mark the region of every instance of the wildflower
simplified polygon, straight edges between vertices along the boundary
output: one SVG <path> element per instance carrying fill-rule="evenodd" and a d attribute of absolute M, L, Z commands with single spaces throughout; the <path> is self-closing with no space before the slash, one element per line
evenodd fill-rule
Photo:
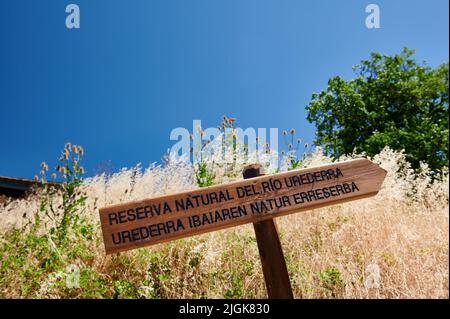
<path fill-rule="evenodd" d="M 78 153 L 78 147 L 75 145 L 73 145 L 72 148 L 72 152 L 76 154 Z"/>
<path fill-rule="evenodd" d="M 69 153 L 67 149 L 64 149 L 63 156 L 63 158 L 62 156 L 63 160 L 68 160 L 69 156 Z"/>
<path fill-rule="evenodd" d="M 66 143 L 65 148 L 66 149 L 70 149 L 71 147 L 71 143 Z"/>
<path fill-rule="evenodd" d="M 47 170 L 48 172 L 48 167 L 46 163 L 44 162 L 43 161 L 40 165 L 42 169 L 42 171 L 46 172 Z"/>
<path fill-rule="evenodd" d="M 292 135 L 295 135 L 295 130 L 293 127 L 290 131 L 291 136 Z"/>
<path fill-rule="evenodd" d="M 79 145 L 78 148 L 78 152 L 82 157 L 84 155 L 84 151 L 83 147 Z"/>

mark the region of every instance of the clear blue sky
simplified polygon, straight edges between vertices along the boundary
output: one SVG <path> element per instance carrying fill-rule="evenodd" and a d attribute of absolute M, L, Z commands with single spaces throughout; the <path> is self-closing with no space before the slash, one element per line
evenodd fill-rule
<path fill-rule="evenodd" d="M 426 60 L 431 67 L 448 61 L 448 0 L 417 1 L 405 0 L 385 1 L 215 0 L 69 0 L 2 0 L 0 6 L 0 175 L 30 177 L 39 172 L 39 163 L 44 160 L 53 166 L 65 142 L 81 144 L 86 148 L 85 165 L 89 175 L 99 163 L 110 160 L 115 171 L 121 168 L 158 161 L 173 143 L 169 139 L 170 130 L 179 126 L 192 129 L 192 119 L 201 119 L 205 127 L 217 125 L 224 114 L 236 117 L 240 127 L 277 127 L 281 130 L 295 128 L 307 143 L 314 139 L 314 126 L 306 122 L 305 106 L 314 92 L 325 88 L 329 77 L 340 75 L 348 79 L 353 75 L 351 67 L 374 51 L 390 54 L 400 52 L 402 47 L 416 48 L 418 60 Z M 65 27 L 65 7 L 70 3 L 78 4 L 81 11 L 81 29 L 71 31 Z M 366 29 L 365 24 L 365 6 L 374 2 L 381 7 L 381 29 Z"/>

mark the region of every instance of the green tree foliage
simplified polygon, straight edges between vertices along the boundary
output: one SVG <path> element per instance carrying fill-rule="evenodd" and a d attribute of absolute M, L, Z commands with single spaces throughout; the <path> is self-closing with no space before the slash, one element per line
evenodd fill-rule
<path fill-rule="evenodd" d="M 448 111 L 449 97 L 448 93 L 449 75 L 448 63 L 433 68 L 417 63 L 413 56 L 415 51 L 404 48 L 401 54 L 390 56 L 372 53 L 370 60 L 365 60 L 353 68 L 357 78 L 347 81 L 338 76 L 330 79 L 326 90 L 312 94 L 312 100 L 306 107 L 308 114 L 307 119 L 317 127 L 315 144 L 323 147 L 326 154 L 336 158 L 344 154 L 365 152 L 369 156 L 379 153 L 383 147 L 388 146 L 396 150 L 404 150 L 413 168 L 418 168 L 421 161 L 427 163 L 432 170 L 438 170 L 444 166 L 448 166 Z"/>

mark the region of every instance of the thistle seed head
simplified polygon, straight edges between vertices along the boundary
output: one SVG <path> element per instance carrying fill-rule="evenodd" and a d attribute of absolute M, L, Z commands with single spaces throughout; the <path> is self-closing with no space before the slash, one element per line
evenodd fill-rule
<path fill-rule="evenodd" d="M 41 166 L 42 171 L 48 171 L 48 167 L 46 163 L 45 162 L 41 162 L 40 166 Z"/>

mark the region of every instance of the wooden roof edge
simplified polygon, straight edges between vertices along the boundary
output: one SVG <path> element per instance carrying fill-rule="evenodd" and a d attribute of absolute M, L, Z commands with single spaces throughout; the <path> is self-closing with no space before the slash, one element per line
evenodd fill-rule
<path fill-rule="evenodd" d="M 0 182 L 3 182 L 13 184 L 17 184 L 30 186 L 37 185 L 41 182 L 33 179 L 19 178 L 4 176 L 0 176 Z M 54 182 L 47 182 L 47 184 L 53 186 L 58 187 L 62 185 L 62 183 Z"/>

